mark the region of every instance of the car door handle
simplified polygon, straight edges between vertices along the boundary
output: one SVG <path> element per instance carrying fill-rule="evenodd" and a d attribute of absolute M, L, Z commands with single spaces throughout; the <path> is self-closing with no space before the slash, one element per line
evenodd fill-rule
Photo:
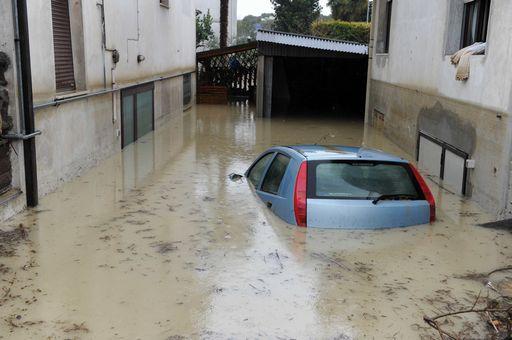
<path fill-rule="evenodd" d="M 269 209 L 273 208 L 272 207 L 272 203 L 271 202 L 267 202 L 266 204 Z"/>

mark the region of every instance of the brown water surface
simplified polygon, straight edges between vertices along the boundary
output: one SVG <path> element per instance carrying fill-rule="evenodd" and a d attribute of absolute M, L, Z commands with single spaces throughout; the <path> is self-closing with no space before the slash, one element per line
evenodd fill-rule
<path fill-rule="evenodd" d="M 229 173 L 243 173 L 258 154 L 274 144 L 314 143 L 356 145 L 365 144 L 410 157 L 388 139 L 353 119 L 315 117 L 260 119 L 247 106 L 228 106 L 199 106 L 178 117 L 160 123 L 156 131 L 43 199 L 37 209 L 22 214 L 8 223 L 11 227 L 21 224 L 29 228 L 29 241 L 18 246 L 15 257 L 0 257 L 0 275 L 4 298 L 0 299 L 0 339 L 180 339 L 184 338 L 343 339 L 361 338 L 392 339 L 430 338 L 436 335 L 422 321 L 423 316 L 470 305 L 482 286 L 480 282 L 459 278 L 471 272 L 485 272 L 510 263 L 511 233 L 474 226 L 491 219 L 474 205 L 432 185 L 438 204 L 438 222 L 433 225 L 378 231 L 306 230 L 287 225 L 268 212 L 252 193 L 247 183 L 228 180 Z"/>

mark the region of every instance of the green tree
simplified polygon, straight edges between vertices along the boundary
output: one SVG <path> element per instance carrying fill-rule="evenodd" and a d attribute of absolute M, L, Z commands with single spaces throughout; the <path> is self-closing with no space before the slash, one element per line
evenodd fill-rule
<path fill-rule="evenodd" d="M 368 44 L 370 36 L 370 23 L 362 22 L 348 22 L 336 20 L 321 20 L 312 24 L 312 33 L 313 35 L 327 38 Z"/>
<path fill-rule="evenodd" d="M 328 5 L 332 11 L 332 15 L 333 19 L 345 21 L 349 21 L 354 22 L 366 21 L 367 17 L 368 5 L 368 0 L 329 0 Z"/>
<path fill-rule="evenodd" d="M 237 38 L 237 43 L 241 44 L 256 40 L 257 30 L 261 29 L 265 29 L 269 30 L 273 28 L 274 18 L 274 14 L 265 13 L 260 16 L 249 15 L 238 21 Z"/>
<path fill-rule="evenodd" d="M 203 15 L 201 11 L 196 10 L 196 48 L 202 47 L 206 46 L 208 42 L 214 38 L 214 34 L 212 26 L 213 22 L 213 18 L 209 11 Z"/>
<path fill-rule="evenodd" d="M 274 28 L 279 31 L 304 34 L 309 34 L 312 23 L 319 18 L 321 10 L 319 3 L 319 0 L 271 0 L 273 6 L 275 11 L 275 17 Z"/>

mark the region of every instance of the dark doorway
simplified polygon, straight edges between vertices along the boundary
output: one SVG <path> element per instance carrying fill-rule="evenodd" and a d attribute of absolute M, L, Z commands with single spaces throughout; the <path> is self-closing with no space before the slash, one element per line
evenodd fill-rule
<path fill-rule="evenodd" d="M 132 88 L 122 91 L 121 96 L 121 100 L 122 106 L 121 110 L 122 114 L 122 146 L 123 148 L 137 140 L 148 133 L 154 130 L 154 83 L 146 85 Z"/>
<path fill-rule="evenodd" d="M 364 118 L 366 92 L 367 70 L 367 58 L 307 58 L 285 57 L 274 57 L 273 73 L 272 108 L 272 115 L 295 114 L 326 114 L 359 117 Z"/>

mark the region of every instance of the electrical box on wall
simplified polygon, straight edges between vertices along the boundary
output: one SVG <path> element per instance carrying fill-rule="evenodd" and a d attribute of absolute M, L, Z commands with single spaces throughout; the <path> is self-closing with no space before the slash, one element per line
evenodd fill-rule
<path fill-rule="evenodd" d="M 467 161 L 466 159 L 466 168 L 469 169 L 474 169 L 476 166 L 476 161 L 472 159 L 468 159 Z"/>

